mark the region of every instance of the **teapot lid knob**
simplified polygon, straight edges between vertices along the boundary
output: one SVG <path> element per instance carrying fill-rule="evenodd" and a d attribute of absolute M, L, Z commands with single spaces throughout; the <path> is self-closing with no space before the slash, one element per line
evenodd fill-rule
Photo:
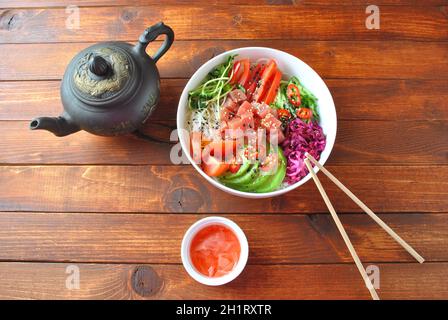
<path fill-rule="evenodd" d="M 87 104 L 98 106 L 103 104 L 110 105 L 111 101 L 117 99 L 121 99 L 125 100 L 131 97 L 137 90 L 142 80 L 140 72 L 130 50 L 129 52 L 119 44 L 109 43 L 105 44 L 97 44 L 91 47 L 85 49 L 73 58 L 64 75 L 64 79 L 68 79 L 66 82 L 66 86 L 78 99 Z"/>
<path fill-rule="evenodd" d="M 94 74 L 99 77 L 103 77 L 103 76 L 107 75 L 110 69 L 108 62 L 102 57 L 99 55 L 95 55 L 89 62 L 89 70 Z"/>

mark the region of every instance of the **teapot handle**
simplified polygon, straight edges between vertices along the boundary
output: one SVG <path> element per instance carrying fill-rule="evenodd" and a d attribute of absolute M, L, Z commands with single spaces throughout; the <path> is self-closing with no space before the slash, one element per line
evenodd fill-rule
<path fill-rule="evenodd" d="M 161 47 L 157 51 L 152 58 L 155 63 L 160 59 L 171 46 L 174 41 L 174 34 L 173 30 L 162 22 L 160 22 L 148 28 L 147 28 L 139 38 L 139 42 L 135 47 L 137 51 L 141 54 L 145 53 L 146 48 L 150 42 L 154 41 L 157 37 L 163 34 L 167 36 L 166 37 Z"/>

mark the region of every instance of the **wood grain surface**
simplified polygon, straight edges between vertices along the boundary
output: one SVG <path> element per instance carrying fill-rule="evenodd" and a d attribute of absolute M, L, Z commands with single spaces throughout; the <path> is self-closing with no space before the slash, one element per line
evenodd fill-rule
<path fill-rule="evenodd" d="M 14 213 L 2 212 L 0 216 L 0 225 L 9 227 L 0 230 L 0 260 L 27 261 L 37 261 L 121 263 L 150 263 L 154 264 L 173 263 L 180 264 L 180 245 L 183 235 L 190 225 L 204 215 L 142 214 L 58 213 Z M 249 264 L 353 263 L 351 257 L 330 216 L 321 214 L 305 215 L 262 215 L 235 214 L 224 216 L 234 221 L 243 228 L 251 245 L 250 250 Z M 392 227 L 430 262 L 446 261 L 448 257 L 448 221 L 445 214 L 384 214 L 379 216 Z M 363 262 L 414 262 L 413 258 L 409 255 L 388 235 L 366 215 L 358 214 L 345 214 L 341 219 Z"/>
<path fill-rule="evenodd" d="M 434 80 L 409 79 L 405 80 L 359 79 L 324 79 L 332 94 L 337 110 L 338 119 L 343 120 L 409 121 L 418 120 L 448 120 L 448 79 Z M 60 81 L 6 81 L 0 82 L 0 120 L 29 120 L 41 114 L 55 116 L 60 114 L 62 106 L 59 95 Z M 162 94 L 159 104 L 151 118 L 153 120 L 174 121 L 176 117 L 178 101 L 188 79 L 161 79 L 161 91 L 170 94 Z M 408 112 L 411 105 L 413 112 Z M 383 108 L 384 104 L 390 108 Z"/>
<path fill-rule="evenodd" d="M 3 11 L 0 16 L 0 43 L 70 42 L 121 40 L 134 39 L 146 28 L 158 21 L 162 20 L 176 30 L 176 37 L 180 40 L 229 39 L 273 39 L 308 40 L 312 39 L 327 40 L 353 40 L 404 39 L 425 41 L 430 40 L 448 40 L 448 21 L 444 7 L 384 6 L 381 11 L 381 31 L 365 28 L 366 5 L 341 6 L 326 6 L 323 11 L 321 6 L 258 5 L 255 11 L 253 6 L 237 5 L 217 5 L 212 7 L 213 15 L 209 14 L 209 6 L 193 5 L 184 6 L 180 11 L 178 6 L 168 5 L 152 5 L 135 7 L 79 7 L 80 24 L 73 24 L 68 20 L 69 12 L 64 8 L 24 9 L 13 9 Z M 260 19 L 260 12 L 269 11 Z M 313 20 L 313 24 L 301 22 Z"/>
<path fill-rule="evenodd" d="M 303 5 L 364 5 L 366 6 L 372 3 L 367 0 L 211 0 L 206 3 L 212 5 L 220 4 L 223 5 L 237 4 L 252 5 L 256 6 L 261 5 L 288 5 L 292 6 Z M 127 6 L 132 5 L 136 6 L 160 4 L 160 0 L 74 0 L 70 0 L 70 5 L 87 7 L 94 6 Z M 67 1 L 63 0 L 17 0 L 13 1 L 5 0 L 0 0 L 0 8 L 15 8 L 38 7 L 67 7 Z M 413 0 L 375 0 L 376 5 L 413 6 L 431 6 L 448 5 L 448 0 L 427 0 L 423 1 Z M 164 0 L 162 4 L 177 5 L 200 5 L 204 4 L 204 0 Z"/>
<path fill-rule="evenodd" d="M 94 136 L 86 132 L 80 132 L 56 140 L 54 135 L 46 131 L 29 131 L 29 121 L 0 121 L 0 147 L 3 151 L 0 155 L 0 163 L 19 164 L 38 164 L 44 162 L 50 164 L 137 164 L 167 165 L 172 164 L 170 157 L 172 150 L 177 150 L 181 146 L 175 147 L 169 142 L 176 143 L 177 138 L 170 139 L 172 131 L 176 128 L 175 120 L 151 122 L 142 130 L 165 143 L 153 142 L 148 142 L 132 136 L 127 136 L 115 138 Z M 335 146 L 328 164 L 333 165 L 382 165 L 386 163 L 396 165 L 440 165 L 446 163 L 448 144 L 448 121 L 415 121 L 409 122 L 404 125 L 399 122 L 391 121 L 357 120 L 359 121 L 341 120 L 338 124 L 338 134 Z"/>
<path fill-rule="evenodd" d="M 170 143 L 150 143 L 128 136 L 118 138 L 97 137 L 83 131 L 60 139 L 47 132 L 28 130 L 29 121 L 36 116 L 57 115 L 62 111 L 58 88 L 66 66 L 77 52 L 99 41 L 119 40 L 134 43 L 145 28 L 161 20 L 175 29 L 176 42 L 157 65 L 161 75 L 161 102 L 143 131 L 166 142 L 176 125 L 177 102 L 189 77 L 206 61 L 220 53 L 237 47 L 264 46 L 283 50 L 300 58 L 316 70 L 331 90 L 338 113 L 338 138 L 328 162 L 328 168 L 427 260 L 422 266 L 413 259 L 364 213 L 320 173 L 322 181 L 365 267 L 378 266 L 381 276 L 379 294 L 382 299 L 448 299 L 448 0 L 379 0 L 374 2 L 380 8 L 381 30 L 369 30 L 365 27 L 367 0 L 72 0 L 69 5 L 79 7 L 79 27 L 71 25 L 69 15 L 75 7 L 67 7 L 67 0 L 0 0 L 0 299 L 369 299 L 369 294 L 313 182 L 308 182 L 299 189 L 274 199 L 250 200 L 233 197 L 211 186 L 188 164 L 177 166 L 170 161 Z M 187 275 L 180 262 L 180 242 L 185 231 L 193 222 L 208 215 L 223 215 L 237 222 L 249 238 L 250 257 L 243 274 L 229 285 L 213 288 L 200 285 Z M 80 268 L 80 288 L 76 290 L 66 289 L 67 266 Z M 149 46 L 150 55 L 161 45 L 161 38 Z"/>
<path fill-rule="evenodd" d="M 222 287 L 213 287 L 201 285 L 188 276 L 181 265 L 151 265 L 151 275 L 144 284 L 150 294 L 144 297 L 140 296 L 133 290 L 132 275 L 140 265 L 126 264 L 78 264 L 80 275 L 80 290 L 68 290 L 65 286 L 67 277 L 66 268 L 71 264 L 55 263 L 0 263 L 0 273 L 10 275 L 0 279 L 0 298 L 17 299 L 138 299 L 143 298 L 156 299 L 254 299 L 255 291 L 257 299 L 369 299 L 369 295 L 354 265 L 337 264 L 329 265 L 249 265 L 236 280 Z M 379 296 L 384 299 L 439 299 L 448 295 L 448 288 L 445 281 L 448 276 L 448 263 L 428 263 L 423 265 L 403 263 L 376 264 L 380 271 L 381 277 Z M 151 285 L 154 279 L 160 284 L 154 288 Z"/>
<path fill-rule="evenodd" d="M 318 72 L 320 76 L 325 78 L 398 79 L 448 79 L 448 47 L 445 42 L 380 41 L 308 41 L 260 40 L 256 39 L 252 41 L 232 40 L 190 41 L 176 40 L 170 50 L 157 64 L 162 78 L 188 78 L 204 63 L 218 54 L 231 49 L 249 46 L 260 46 L 276 48 L 285 51 L 298 57 Z M 56 80 L 61 79 L 67 65 L 76 53 L 94 43 L 80 43 L 0 44 L 0 80 Z M 149 53 L 153 52 L 161 44 L 157 42 L 149 46 Z M 128 41 L 135 43 L 139 34 L 137 33 Z"/>
<path fill-rule="evenodd" d="M 325 205 L 311 181 L 302 186 L 299 191 L 288 193 L 282 196 L 258 200 L 238 199 L 218 189 L 205 181 L 192 166 L 69 166 L 0 166 L 0 191 L 0 210 L 10 211 L 134 212 L 234 213 L 306 213 L 327 212 Z M 371 166 L 367 167 L 345 166 L 328 166 L 329 170 L 362 198 L 371 209 L 378 212 L 445 212 L 448 204 L 448 166 L 437 167 L 437 174 L 434 173 L 435 167 L 421 166 Z M 360 212 L 359 208 L 332 183 L 322 178 L 324 187 L 330 195 L 337 212 Z"/>

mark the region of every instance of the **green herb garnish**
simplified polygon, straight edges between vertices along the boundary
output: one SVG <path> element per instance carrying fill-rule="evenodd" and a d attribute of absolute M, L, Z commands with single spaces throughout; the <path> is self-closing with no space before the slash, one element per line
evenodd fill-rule
<path fill-rule="evenodd" d="M 195 89 L 189 92 L 188 103 L 189 107 L 193 109 L 202 109 L 207 107 L 210 102 L 218 102 L 219 106 L 224 101 L 220 101 L 234 88 L 229 82 L 232 76 L 233 62 L 236 55 L 230 55 L 225 63 L 221 64 L 212 70 L 207 76 L 202 84 Z"/>

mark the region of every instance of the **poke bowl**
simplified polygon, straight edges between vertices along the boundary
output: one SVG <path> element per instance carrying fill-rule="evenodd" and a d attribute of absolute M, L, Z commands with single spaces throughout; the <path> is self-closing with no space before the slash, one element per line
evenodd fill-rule
<path fill-rule="evenodd" d="M 193 166 L 209 183 L 230 194 L 247 198 L 265 198 L 281 195 L 299 187 L 309 180 L 311 176 L 303 161 L 307 152 L 324 165 L 330 154 L 336 138 L 337 122 L 335 106 L 329 90 L 319 75 L 309 66 L 295 56 L 279 50 L 262 47 L 245 47 L 224 52 L 203 64 L 193 75 L 187 83 L 180 97 L 177 114 L 177 124 L 179 139 L 183 154 Z"/>

